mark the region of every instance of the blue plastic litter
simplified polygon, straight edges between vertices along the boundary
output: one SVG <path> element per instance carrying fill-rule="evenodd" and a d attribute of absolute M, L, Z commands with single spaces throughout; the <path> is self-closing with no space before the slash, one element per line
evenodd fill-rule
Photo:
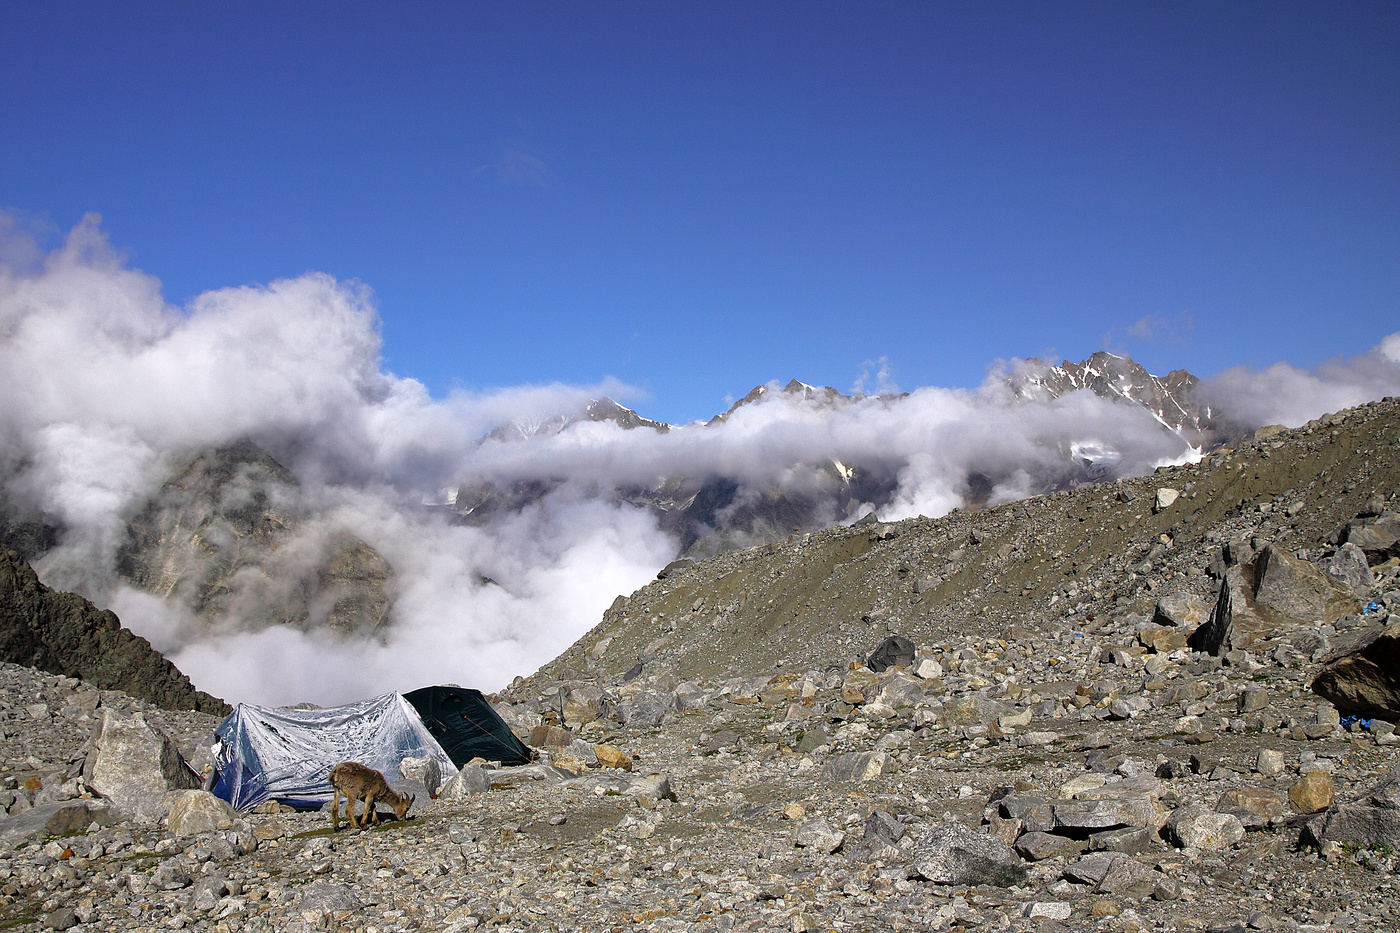
<path fill-rule="evenodd" d="M 1360 723 L 1361 728 L 1369 731 L 1373 723 L 1373 719 L 1367 719 L 1354 715 L 1348 714 L 1340 717 L 1340 722 L 1343 729 L 1349 729 L 1354 724 Z"/>
<path fill-rule="evenodd" d="M 1364 614 L 1369 614 L 1377 611 L 1381 608 L 1379 604 L 1373 601 L 1369 603 L 1364 612 Z"/>

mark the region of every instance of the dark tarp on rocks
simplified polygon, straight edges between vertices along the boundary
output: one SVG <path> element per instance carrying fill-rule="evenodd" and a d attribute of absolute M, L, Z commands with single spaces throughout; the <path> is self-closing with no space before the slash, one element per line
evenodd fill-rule
<path fill-rule="evenodd" d="M 531 751 L 494 711 L 479 691 L 455 686 L 428 686 L 408 693 L 403 696 L 417 711 L 421 719 L 458 769 L 474 758 L 500 762 L 505 765 L 525 764 L 531 760 Z"/>

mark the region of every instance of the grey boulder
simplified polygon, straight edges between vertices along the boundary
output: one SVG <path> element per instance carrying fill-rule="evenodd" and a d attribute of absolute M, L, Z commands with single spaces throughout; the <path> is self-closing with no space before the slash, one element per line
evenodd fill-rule
<path fill-rule="evenodd" d="M 960 823 L 951 821 L 938 824 L 925 831 L 915 842 L 913 868 L 929 882 L 951 885 L 988 885 L 1008 887 L 1022 883 L 1027 879 L 1027 870 L 1022 861 L 1000 837 L 974 832 Z"/>
<path fill-rule="evenodd" d="M 171 791 L 201 788 L 203 781 L 183 760 L 174 741 L 167 735 L 147 723 L 139 713 L 127 716 L 113 709 L 105 709 L 88 783 L 96 794 L 108 799 L 117 809 L 139 821 L 155 822 L 167 815 L 169 803 L 163 798 Z"/>

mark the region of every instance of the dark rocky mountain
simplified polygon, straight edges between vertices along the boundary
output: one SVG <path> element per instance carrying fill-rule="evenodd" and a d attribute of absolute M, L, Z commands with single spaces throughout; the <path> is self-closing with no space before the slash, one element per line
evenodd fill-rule
<path fill-rule="evenodd" d="M 237 599 L 241 620 L 253 627 L 284 624 L 306 629 L 322 626 L 344 633 L 372 634 L 386 623 L 392 568 L 369 545 L 346 532 L 322 527 L 297 502 L 297 479 L 266 451 L 248 441 L 201 453 L 173 476 L 128 526 L 128 537 L 118 556 L 118 572 L 137 587 L 180 602 L 208 623 L 223 618 Z"/>
<path fill-rule="evenodd" d="M 18 552 L 31 561 L 55 547 L 61 535 L 61 526 L 55 521 L 39 514 L 19 511 L 0 493 L 0 548 L 8 548 Z"/>
<path fill-rule="evenodd" d="M 1186 370 L 1175 370 L 1162 377 L 1155 376 L 1130 358 L 1101 351 L 1078 363 L 1064 361 L 1056 367 L 1036 358 L 1024 360 L 1008 376 L 1007 381 L 1016 397 L 1030 401 L 1046 401 L 1079 390 L 1086 389 L 1105 399 L 1138 405 L 1148 410 L 1164 426 L 1180 434 L 1196 447 L 1209 448 L 1223 440 L 1222 429 L 1209 405 L 1201 404 L 1197 397 L 1200 381 Z"/>
<path fill-rule="evenodd" d="M 0 549 L 0 660 L 80 679 L 103 689 L 123 691 L 167 709 L 192 710 L 224 716 L 231 709 L 224 701 L 195 689 L 189 680 L 145 640 L 123 627 L 117 617 L 75 594 L 57 592 L 42 584 L 26 560 L 16 550 Z"/>

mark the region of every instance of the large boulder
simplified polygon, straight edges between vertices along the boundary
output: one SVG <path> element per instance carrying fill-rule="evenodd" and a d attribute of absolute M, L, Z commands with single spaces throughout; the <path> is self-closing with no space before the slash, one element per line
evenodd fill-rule
<path fill-rule="evenodd" d="M 1310 562 L 1290 557 L 1280 549 L 1272 545 L 1265 548 L 1256 562 L 1257 583 L 1254 596 L 1256 602 L 1280 615 L 1303 621 L 1319 620 L 1330 623 L 1357 611 L 1359 607 L 1348 586 Z"/>
<path fill-rule="evenodd" d="M 1391 720 L 1400 719 L 1400 619 L 1373 631 L 1359 642 L 1328 661 L 1312 683 L 1312 689 L 1339 709 L 1366 718 L 1380 717 Z"/>
<path fill-rule="evenodd" d="M 1332 556 L 1318 562 L 1322 569 L 1348 586 L 1352 594 L 1359 599 L 1364 599 L 1375 585 L 1375 577 L 1369 566 L 1364 551 L 1354 543 L 1348 542 L 1340 547 Z"/>
<path fill-rule="evenodd" d="M 1248 647 L 1266 628 L 1266 624 L 1254 607 L 1251 595 L 1253 579 L 1253 566 L 1235 565 L 1227 568 L 1217 599 L 1208 619 L 1189 636 L 1188 645 L 1194 650 L 1219 655 L 1235 648 Z"/>
<path fill-rule="evenodd" d="M 923 833 L 915 843 L 913 868 L 927 880 L 938 884 L 957 885 L 990 885 L 1008 887 L 1022 883 L 1027 879 L 1027 869 L 1022 861 L 1001 838 L 995 835 L 974 832 L 956 821 L 938 823 Z"/>
<path fill-rule="evenodd" d="M 139 713 L 128 716 L 112 709 L 106 709 L 98 736 L 88 784 L 95 793 L 109 800 L 116 808 L 134 819 L 154 823 L 168 814 L 169 802 L 163 798 L 171 791 L 201 788 L 202 780 L 183 760 L 173 739 L 149 724 Z"/>
<path fill-rule="evenodd" d="M 912 667 L 915 656 L 915 646 L 910 640 L 902 636 L 895 635 L 886 638 L 869 656 L 865 665 L 878 674 L 893 666 L 899 665 L 908 669 Z"/>
<path fill-rule="evenodd" d="M 1381 563 L 1393 557 L 1400 556 L 1400 513 L 1386 511 L 1376 517 L 1362 516 L 1351 521 L 1343 528 L 1339 537 L 1342 542 L 1356 545 L 1364 551 L 1370 564 Z"/>
<path fill-rule="evenodd" d="M 1208 618 L 1210 607 L 1198 597 L 1190 594 L 1164 596 L 1158 599 L 1155 605 L 1152 623 L 1156 625 L 1193 629 Z"/>
<path fill-rule="evenodd" d="M 1359 605 L 1346 584 L 1307 562 L 1290 557 L 1271 544 L 1265 548 L 1254 562 L 1237 564 L 1227 567 L 1217 599 L 1209 619 L 1192 633 L 1187 644 L 1194 650 L 1220 655 L 1230 650 L 1247 648 L 1260 639 L 1319 621 L 1330 623 L 1356 611 Z"/>

